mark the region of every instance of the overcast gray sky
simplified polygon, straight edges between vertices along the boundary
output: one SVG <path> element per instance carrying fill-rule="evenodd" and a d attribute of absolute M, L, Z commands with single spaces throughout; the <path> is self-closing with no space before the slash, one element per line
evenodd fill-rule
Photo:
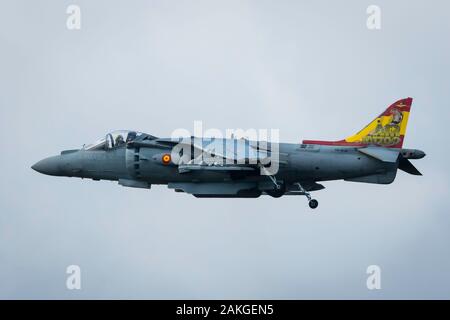
<path fill-rule="evenodd" d="M 450 213 L 448 147 L 450 48 L 449 1 L 166 1 L 87 1 L 32 1 L 2 0 L 0 14 L 0 119 L 1 123 L 0 236 L 0 298 L 369 298 L 450 298 Z M 279 128 L 281 141 L 299 142 L 303 139 L 340 139 L 359 130 L 395 100 L 410 96 L 414 100 L 404 147 L 426 150 L 427 157 L 415 163 L 425 176 L 415 177 L 399 171 L 395 183 L 385 186 L 336 181 L 325 183 L 326 189 L 313 195 L 321 202 L 318 210 L 311 212 L 304 197 L 244 199 L 198 199 L 157 185 L 149 191 L 124 188 L 115 183 L 51 177 L 36 173 L 29 167 L 40 159 L 92 141 L 115 129 L 133 129 L 159 136 L 169 136 L 175 128 L 193 129 L 193 120 L 201 120 L 208 128 Z M 366 287 L 366 266 L 379 265 L 382 271 L 382 290 L 369 291 Z M 66 290 L 67 265 L 78 264 L 82 271 L 82 290 Z M 66 7 L 72 3 L 81 7 L 81 30 L 69 31 L 66 27 Z M 381 30 L 366 29 L 366 9 L 371 3 L 381 7 Z"/>

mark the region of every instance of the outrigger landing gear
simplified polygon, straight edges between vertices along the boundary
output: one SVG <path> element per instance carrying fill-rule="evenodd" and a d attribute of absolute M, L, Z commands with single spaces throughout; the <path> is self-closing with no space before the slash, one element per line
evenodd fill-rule
<path fill-rule="evenodd" d="M 275 188 L 272 190 L 267 190 L 266 193 L 272 197 L 275 198 L 279 198 L 283 196 L 284 195 L 286 190 L 285 185 L 284 183 L 278 183 L 275 176 L 274 176 L 270 174 L 267 175 L 271 181 L 274 185 Z M 268 173 L 268 172 L 261 164 L 260 168 L 266 173 Z"/>
<path fill-rule="evenodd" d="M 284 195 L 285 191 L 285 187 L 284 184 L 279 184 L 274 176 L 270 175 L 268 177 L 270 178 L 275 187 L 275 189 L 274 190 L 266 191 L 266 193 L 275 198 L 279 198 Z"/>
<path fill-rule="evenodd" d="M 304 189 L 300 183 L 296 183 L 296 184 L 299 188 L 300 191 L 307 197 L 309 206 L 312 209 L 314 209 L 318 207 L 318 201 L 316 199 L 312 199 L 312 198 L 309 192 Z"/>
<path fill-rule="evenodd" d="M 259 164 L 260 169 L 268 176 L 274 185 L 276 189 L 277 190 L 281 190 L 281 185 L 279 184 L 278 183 L 275 177 L 271 174 L 269 174 L 269 171 L 261 164 Z"/>
<path fill-rule="evenodd" d="M 276 178 L 274 176 L 270 175 L 267 177 L 269 177 L 275 186 L 276 189 L 279 190 L 281 189 L 281 185 L 277 183 Z"/>

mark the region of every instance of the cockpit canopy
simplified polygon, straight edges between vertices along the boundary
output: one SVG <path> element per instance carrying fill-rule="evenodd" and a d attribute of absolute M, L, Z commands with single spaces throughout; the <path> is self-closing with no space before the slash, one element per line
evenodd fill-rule
<path fill-rule="evenodd" d="M 115 148 L 124 145 L 129 142 L 134 141 L 138 137 L 144 134 L 136 131 L 124 130 L 118 130 L 107 134 L 105 137 L 100 139 L 93 143 L 83 146 L 83 149 L 91 151 L 96 150 L 105 150 Z"/>

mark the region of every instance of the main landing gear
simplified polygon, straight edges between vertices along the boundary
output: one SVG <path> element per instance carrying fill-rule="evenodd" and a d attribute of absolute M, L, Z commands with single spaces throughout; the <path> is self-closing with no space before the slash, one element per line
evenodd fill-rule
<path fill-rule="evenodd" d="M 316 199 L 312 199 L 312 198 L 309 192 L 304 189 L 300 183 L 296 183 L 296 184 L 299 188 L 300 191 L 307 197 L 309 206 L 312 210 L 313 209 L 317 208 L 319 203 L 318 202 Z"/>
<path fill-rule="evenodd" d="M 318 207 L 318 201 L 316 199 L 313 199 L 309 200 L 309 207 L 312 209 L 314 209 Z"/>

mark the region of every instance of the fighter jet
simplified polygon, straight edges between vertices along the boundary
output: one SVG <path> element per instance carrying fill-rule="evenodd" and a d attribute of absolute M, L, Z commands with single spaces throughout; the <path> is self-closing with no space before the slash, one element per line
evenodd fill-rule
<path fill-rule="evenodd" d="M 33 164 L 32 169 L 47 175 L 86 178 L 97 180 L 112 180 L 123 186 L 150 189 L 152 185 L 166 185 L 171 189 L 193 195 L 198 198 L 255 198 L 266 195 L 276 198 L 286 195 L 304 195 L 308 199 L 309 207 L 313 209 L 318 208 L 318 201 L 311 197 L 310 192 L 325 189 L 319 182 L 335 180 L 377 184 L 389 184 L 394 181 L 398 168 L 412 175 L 422 175 L 409 160 L 424 158 L 425 152 L 415 149 L 404 149 L 403 144 L 412 102 L 412 98 L 406 98 L 393 103 L 386 110 L 357 133 L 339 141 L 304 140 L 300 143 L 278 143 L 240 138 L 211 138 L 195 137 L 159 138 L 145 133 L 134 131 L 114 131 L 99 140 L 80 149 L 62 151 L 60 155 L 50 157 Z"/>

